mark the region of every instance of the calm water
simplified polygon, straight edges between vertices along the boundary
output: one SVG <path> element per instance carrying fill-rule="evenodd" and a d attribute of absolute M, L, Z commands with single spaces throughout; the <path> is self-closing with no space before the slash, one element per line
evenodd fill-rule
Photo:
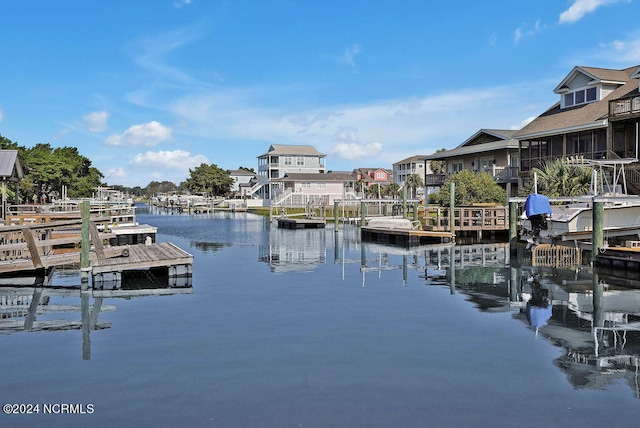
<path fill-rule="evenodd" d="M 102 299 L 96 331 L 76 326 L 89 315 L 87 305 L 98 306 L 95 295 L 82 301 L 78 292 L 49 291 L 48 312 L 36 315 L 35 322 L 76 323 L 75 329 L 24 332 L 9 326 L 25 322 L 18 314 L 0 320 L 1 371 L 0 396 L 2 403 L 40 404 L 40 415 L 0 415 L 0 426 L 215 426 L 220 427 L 525 426 L 637 426 L 640 407 L 637 361 L 640 350 L 637 332 L 604 331 L 595 336 L 591 332 L 593 274 L 585 271 L 549 271 L 510 261 L 504 246 L 456 246 L 436 246 L 407 250 L 360 243 L 358 230 L 344 226 L 337 235 L 331 226 L 324 230 L 278 230 L 263 218 L 249 214 L 173 215 L 141 211 L 137 220 L 160 227 L 158 241 L 170 241 L 195 255 L 192 279 L 179 281 L 174 295 Z M 640 311 L 640 295 L 602 273 L 598 279 L 607 282 L 603 313 L 607 325 L 632 325 Z M 91 404 L 92 414 L 42 414 L 43 404 Z M 552 309 L 530 307 L 529 319 L 525 302 L 542 289 L 552 304 Z M 125 282 L 126 287 L 167 287 L 167 278 L 144 278 Z M 55 274 L 53 285 L 78 285 L 78 272 L 69 270 Z M 0 289 L 5 298 L 20 292 Z M 451 278 L 450 262 L 456 267 Z"/>

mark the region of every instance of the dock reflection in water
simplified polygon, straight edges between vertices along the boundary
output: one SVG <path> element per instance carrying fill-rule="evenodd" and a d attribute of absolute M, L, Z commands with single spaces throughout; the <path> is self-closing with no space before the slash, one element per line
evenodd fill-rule
<path fill-rule="evenodd" d="M 8 334 L 24 332 L 49 332 L 71 330 L 82 330 L 82 358 L 88 361 L 91 357 L 90 331 L 111 329 L 112 322 L 99 322 L 100 313 L 116 312 L 116 306 L 103 304 L 104 298 L 123 298 L 127 299 L 150 296 L 162 296 L 193 293 L 192 280 L 191 276 L 157 276 L 144 272 L 139 276 L 116 282 L 93 284 L 94 288 L 82 290 L 80 285 L 51 285 L 52 275 L 9 279 L 0 284 L 0 334 Z M 72 275 L 78 281 L 78 275 Z"/>

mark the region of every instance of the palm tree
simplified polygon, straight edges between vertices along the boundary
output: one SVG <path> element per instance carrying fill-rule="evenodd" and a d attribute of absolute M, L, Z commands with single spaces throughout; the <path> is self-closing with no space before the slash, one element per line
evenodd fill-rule
<path fill-rule="evenodd" d="M 544 194 L 549 197 L 556 197 L 577 196 L 586 195 L 589 190 L 591 182 L 591 169 L 575 165 L 568 165 L 561 159 L 547 161 L 539 168 L 533 168 L 531 171 L 537 175 L 537 180 L 538 192 Z"/>
<path fill-rule="evenodd" d="M 393 198 L 397 197 L 399 194 L 400 188 L 399 184 L 395 183 L 391 183 L 389 184 L 383 188 L 383 193 L 385 196 L 389 196 Z"/>
<path fill-rule="evenodd" d="M 415 192 L 418 188 L 423 186 L 424 184 L 422 177 L 420 175 L 413 173 L 407 177 L 405 184 L 407 186 L 408 190 L 411 190 L 411 198 L 414 198 L 415 194 Z"/>

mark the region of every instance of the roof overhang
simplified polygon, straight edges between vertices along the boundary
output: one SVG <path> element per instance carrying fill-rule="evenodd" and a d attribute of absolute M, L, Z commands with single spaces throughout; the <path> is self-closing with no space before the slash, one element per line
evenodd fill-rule
<path fill-rule="evenodd" d="M 603 120 L 588 124 L 576 126 L 565 128 L 555 129 L 547 131 L 543 131 L 535 133 L 518 135 L 515 137 L 519 140 L 541 137 L 553 136 L 554 135 L 595 129 L 606 128 L 608 125 L 608 119 L 603 119 Z"/>

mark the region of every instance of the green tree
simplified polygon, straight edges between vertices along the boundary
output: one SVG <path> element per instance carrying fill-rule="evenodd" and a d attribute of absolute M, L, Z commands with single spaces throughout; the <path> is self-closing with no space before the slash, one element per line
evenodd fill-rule
<path fill-rule="evenodd" d="M 174 183 L 166 180 L 161 182 L 155 181 L 150 182 L 144 189 L 144 195 L 151 196 L 155 194 L 164 193 L 171 193 L 177 191 L 179 187 Z"/>
<path fill-rule="evenodd" d="M 222 169 L 213 164 L 209 165 L 204 163 L 197 167 L 189 170 L 190 175 L 185 182 L 188 190 L 192 193 L 204 193 L 215 196 L 224 196 L 230 193 L 233 180 L 230 176 L 228 171 Z"/>
<path fill-rule="evenodd" d="M 562 197 L 586 195 L 590 189 L 592 169 L 581 166 L 566 164 L 561 158 L 544 162 L 540 168 L 533 168 L 531 172 L 537 176 L 537 192 L 545 195 L 549 197 Z M 534 180 L 530 180 L 520 191 L 523 196 L 534 192 Z"/>
<path fill-rule="evenodd" d="M 405 184 L 410 192 L 410 197 L 413 198 L 415 197 L 416 191 L 419 187 L 423 187 L 424 186 L 424 182 L 421 176 L 417 174 L 413 173 L 407 177 Z"/>
<path fill-rule="evenodd" d="M 430 166 L 431 170 L 434 174 L 444 174 L 446 171 L 446 161 L 442 160 L 434 160 L 430 162 Z M 442 148 L 438 150 L 437 149 L 435 153 L 446 151 L 446 149 Z"/>
<path fill-rule="evenodd" d="M 25 179 L 20 187 L 25 192 L 25 196 L 47 194 L 61 194 L 63 186 L 66 186 L 68 197 L 90 197 L 95 187 L 99 186 L 103 175 L 99 170 L 91 166 L 91 161 L 80 154 L 77 148 L 71 147 L 52 148 L 49 143 L 40 143 L 22 151 L 21 162 L 25 175 Z"/>
<path fill-rule="evenodd" d="M 384 195 L 387 196 L 394 198 L 399 196 L 400 191 L 400 187 L 399 184 L 395 183 L 391 183 L 384 187 L 383 192 Z"/>
<path fill-rule="evenodd" d="M 469 206 L 475 203 L 506 203 L 506 192 L 495 182 L 490 174 L 486 172 L 481 172 L 477 174 L 468 170 L 462 170 L 451 175 L 445 182 L 441 188 L 440 196 L 443 206 L 448 206 L 450 201 L 450 184 L 455 182 L 455 195 L 454 202 L 456 206 Z"/>

